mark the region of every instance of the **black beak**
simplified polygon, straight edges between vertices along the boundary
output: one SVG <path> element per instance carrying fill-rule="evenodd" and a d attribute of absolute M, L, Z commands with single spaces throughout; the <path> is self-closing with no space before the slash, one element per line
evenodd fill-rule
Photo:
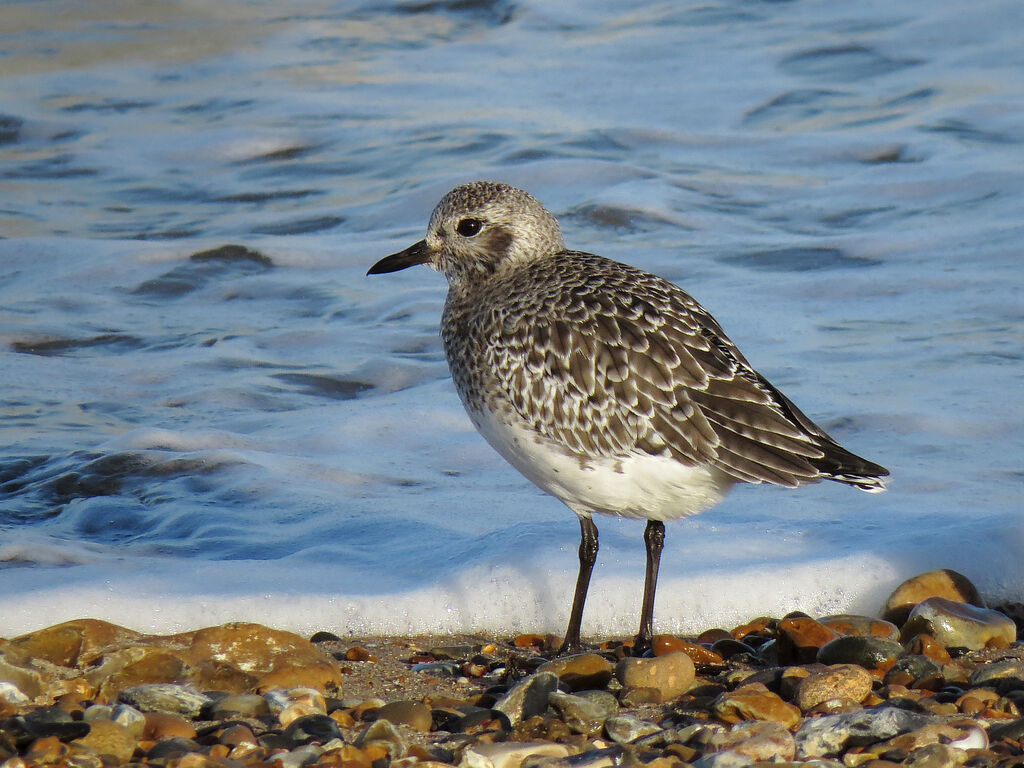
<path fill-rule="evenodd" d="M 385 257 L 372 266 L 368 271 L 366 275 L 389 273 L 397 271 L 413 266 L 429 262 L 433 255 L 424 240 L 422 240 L 401 251 Z"/>

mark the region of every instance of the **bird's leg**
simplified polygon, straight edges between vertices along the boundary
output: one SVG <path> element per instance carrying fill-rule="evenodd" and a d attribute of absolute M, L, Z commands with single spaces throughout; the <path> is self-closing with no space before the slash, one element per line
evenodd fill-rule
<path fill-rule="evenodd" d="M 646 564 L 645 582 L 639 632 L 635 639 L 633 651 L 635 656 L 640 656 L 651 647 L 653 632 L 653 610 L 660 560 L 664 542 L 664 522 L 649 519 L 645 530 L 644 537 L 647 558 Z"/>
<path fill-rule="evenodd" d="M 561 655 L 581 651 L 580 629 L 583 610 L 589 586 L 591 575 L 598 551 L 598 530 L 591 518 L 580 516 L 581 538 L 579 548 L 579 570 L 569 622 L 564 640 L 558 652 Z"/>

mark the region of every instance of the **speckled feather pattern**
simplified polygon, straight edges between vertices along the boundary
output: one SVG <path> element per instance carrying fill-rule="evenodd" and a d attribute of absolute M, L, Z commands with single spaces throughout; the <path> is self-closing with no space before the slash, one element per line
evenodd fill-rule
<path fill-rule="evenodd" d="M 503 419 L 517 419 L 582 460 L 637 454 L 669 456 L 688 465 L 711 464 L 741 481 L 797 486 L 829 475 L 871 471 L 835 443 L 752 368 L 714 320 L 693 298 L 671 283 L 635 268 L 588 253 L 562 251 L 508 267 L 448 295 L 441 333 L 455 384 L 469 409 L 489 409 Z"/>
<path fill-rule="evenodd" d="M 769 483 L 792 487 L 828 478 L 869 491 L 884 490 L 885 469 L 842 448 L 752 367 L 710 314 L 682 289 L 655 275 L 596 255 L 566 249 L 556 220 L 536 199 L 519 189 L 492 182 L 476 182 L 452 189 L 433 210 L 425 240 L 381 262 L 373 270 L 388 271 L 423 262 L 445 274 L 450 284 L 440 331 L 456 388 L 479 428 L 486 420 L 509 428 L 493 444 L 530 476 L 529 462 L 541 462 L 556 453 L 573 457 L 581 467 L 618 472 L 616 461 L 646 456 L 694 468 L 720 490 L 731 482 Z M 519 450 L 523 433 L 543 447 L 538 454 Z M 555 494 L 550 483 L 533 479 Z"/>

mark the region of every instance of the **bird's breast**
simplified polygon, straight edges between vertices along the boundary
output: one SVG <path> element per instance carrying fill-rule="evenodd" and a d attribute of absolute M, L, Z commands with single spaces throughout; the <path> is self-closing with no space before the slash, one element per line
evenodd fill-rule
<path fill-rule="evenodd" d="M 494 449 L 523 475 L 542 490 L 557 498 L 578 514 L 600 513 L 638 519 L 671 520 L 696 514 L 718 503 L 736 481 L 713 466 L 684 464 L 670 457 L 636 453 L 619 456 L 587 456 L 573 453 L 532 429 L 513 413 L 474 408 L 464 401 L 474 426 Z"/>

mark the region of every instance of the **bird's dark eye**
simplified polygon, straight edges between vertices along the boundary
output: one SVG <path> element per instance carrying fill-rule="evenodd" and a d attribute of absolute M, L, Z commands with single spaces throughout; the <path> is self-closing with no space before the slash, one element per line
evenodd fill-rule
<path fill-rule="evenodd" d="M 479 233 L 482 228 L 483 224 L 481 221 L 467 218 L 460 220 L 455 230 L 461 235 L 465 237 L 472 237 Z"/>

